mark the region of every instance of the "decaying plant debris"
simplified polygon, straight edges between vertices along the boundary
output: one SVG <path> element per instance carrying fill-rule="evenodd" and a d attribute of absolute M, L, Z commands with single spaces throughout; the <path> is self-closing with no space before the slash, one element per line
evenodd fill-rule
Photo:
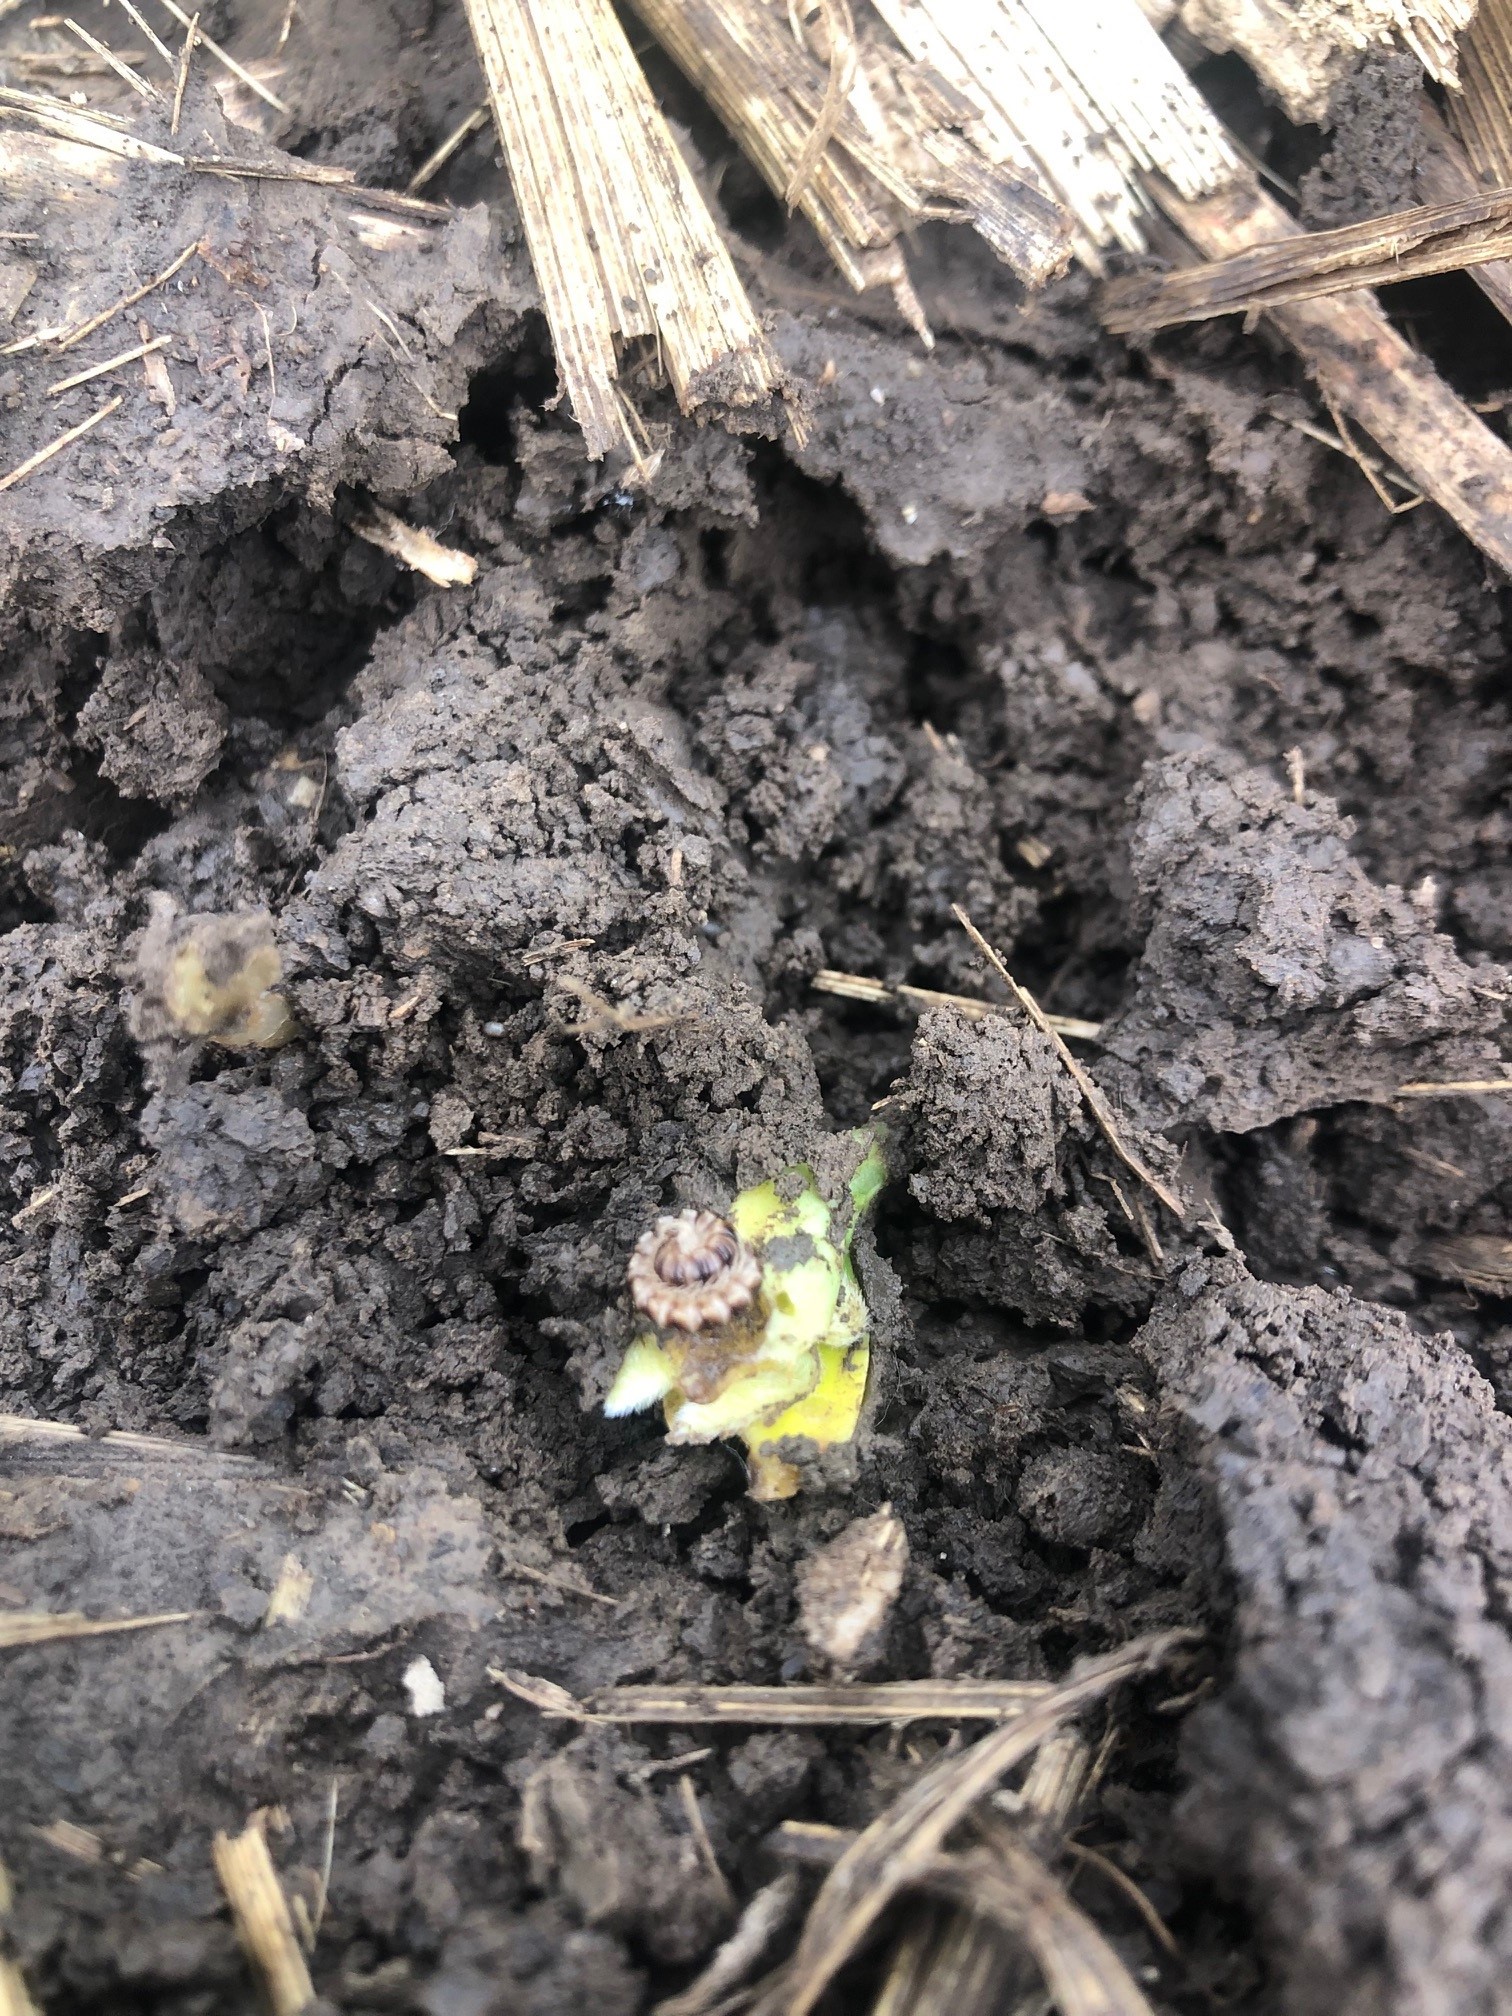
<path fill-rule="evenodd" d="M 0 2006 L 359 2016 L 1266 2016 L 1497 2008 L 1511 1966 L 1507 1643 L 1510 331 L 1502 243 L 1505 12 L 1033 0 L 227 0 L 0 7 Z M 606 1408 L 627 1344 L 671 1306 L 631 1260 L 657 1226 L 727 1227 L 773 1181 L 772 1209 L 844 1207 L 857 1147 L 886 1133 L 887 1181 L 849 1227 L 843 1433 L 748 1419 L 782 1494 L 718 1440 Z"/>

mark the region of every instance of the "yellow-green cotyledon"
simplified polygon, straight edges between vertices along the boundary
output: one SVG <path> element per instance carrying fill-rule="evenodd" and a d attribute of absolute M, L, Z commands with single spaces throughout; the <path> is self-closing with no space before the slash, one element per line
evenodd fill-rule
<path fill-rule="evenodd" d="M 737 1195 L 726 1218 L 693 1209 L 659 1219 L 638 1243 L 627 1270 L 633 1299 L 653 1325 L 630 1344 L 604 1404 L 609 1417 L 627 1416 L 662 1402 L 670 1444 L 698 1444 L 736 1436 L 747 1445 L 752 1497 L 771 1500 L 792 1496 L 799 1486 L 799 1471 L 776 1452 L 785 1437 L 804 1437 L 821 1449 L 848 1441 L 855 1433 L 865 1396 L 870 1357 L 869 1316 L 851 1261 L 854 1231 L 887 1179 L 880 1128 L 870 1127 L 849 1136 L 859 1158 L 854 1173 L 833 1206 L 819 1193 L 812 1168 L 800 1164 Z"/>

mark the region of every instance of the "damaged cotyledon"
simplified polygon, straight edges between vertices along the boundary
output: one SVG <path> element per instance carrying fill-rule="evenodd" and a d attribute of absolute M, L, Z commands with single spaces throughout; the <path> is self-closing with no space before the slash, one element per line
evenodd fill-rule
<path fill-rule="evenodd" d="M 833 1205 L 820 1194 L 813 1169 L 802 1163 L 738 1194 L 725 1217 L 692 1208 L 658 1219 L 637 1244 L 627 1270 L 632 1299 L 653 1326 L 631 1342 L 605 1402 L 605 1413 L 618 1418 L 663 1403 L 669 1444 L 699 1444 L 734 1436 L 746 1443 L 753 1498 L 784 1499 L 799 1489 L 799 1471 L 777 1451 L 787 1437 L 803 1437 L 821 1450 L 851 1440 L 860 1420 L 870 1364 L 870 1319 L 852 1260 L 854 1234 L 887 1179 L 880 1127 L 850 1134 L 858 1163 Z"/>

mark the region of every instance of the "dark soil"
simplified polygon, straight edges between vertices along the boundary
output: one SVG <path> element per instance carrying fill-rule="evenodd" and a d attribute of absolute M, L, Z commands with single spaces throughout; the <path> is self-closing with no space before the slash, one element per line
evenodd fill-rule
<path fill-rule="evenodd" d="M 804 448 L 690 426 L 644 394 L 665 456 L 649 487 L 582 462 L 490 136 L 473 139 L 436 186 L 458 214 L 385 235 L 358 201 L 309 184 L 212 180 L 122 162 L 88 185 L 19 181 L 3 205 L 28 328 L 106 305 L 202 236 L 212 251 L 71 358 L 166 333 L 172 413 L 131 372 L 49 399 L 56 358 L 0 359 L 0 460 L 8 469 L 117 389 L 123 408 L 0 504 L 0 1181 L 4 1187 L 3 1407 L 86 1432 L 5 1450 L 0 1605 L 114 1617 L 192 1610 L 188 1625 L 7 1653 L 0 1845 L 14 1888 L 12 1947 L 48 2011 L 252 2011 L 255 1995 L 213 1876 L 209 1839 L 267 1807 L 285 1885 L 314 1908 L 333 1780 L 339 1809 L 314 1977 L 330 2008 L 443 2016 L 631 2016 L 688 1980 L 732 1922 L 666 1760 L 686 1755 L 714 1852 L 739 1900 L 773 1874 L 761 1839 L 784 1817 L 863 1823 L 947 1734 L 629 1731 L 550 1724 L 492 1677 L 515 1667 L 567 1687 L 819 1677 L 798 1613 L 798 1571 L 821 1544 L 889 1501 L 907 1528 L 911 1565 L 870 1674 L 1042 1677 L 1145 1629 L 1183 1623 L 1207 1634 L 1197 1670 L 1129 1698 L 1089 1837 L 1145 1887 L 1182 1948 L 1172 1962 L 1115 1893 L 1080 1887 L 1159 2008 L 1422 2016 L 1512 2009 L 1512 1314 L 1452 1256 L 1512 1233 L 1512 1100 L 1396 1098 L 1403 1082 L 1499 1076 L 1512 937 L 1506 586 L 1431 508 L 1391 519 L 1352 466 L 1289 424 L 1313 411 L 1293 363 L 1226 323 L 1131 350 L 1101 334 L 1079 279 L 1030 304 L 969 239 L 923 233 L 913 257 L 938 349 L 841 284 L 721 156 L 729 143 L 669 83 L 812 423 Z M 869 1430 L 789 1504 L 753 1505 L 731 1449 L 667 1450 L 654 1418 L 608 1423 L 597 1408 L 630 1330 L 625 1258 L 659 1208 L 726 1203 L 882 1102 L 894 1174 L 863 1262 L 880 1361 Z M 300 0 L 276 80 L 292 117 L 193 85 L 185 125 L 246 157 L 276 146 L 395 188 L 477 99 L 460 6 Z M 269 912 L 297 1034 L 266 1052 L 174 1038 L 146 926 L 155 893 L 188 918 Z M 950 910 L 958 902 L 1050 1010 L 1106 1025 L 1083 1050 L 1139 1154 L 1192 1202 L 1179 1225 L 1115 1157 L 1046 1042 L 1018 1018 L 869 1008 L 812 990 L 819 968 L 1000 998 Z M 353 532 L 369 496 L 478 557 L 474 587 L 436 590 Z M 1326 208 L 1392 156 L 1385 113 L 1310 186 Z M 246 55 L 272 50 L 284 10 L 223 2 L 205 23 Z M 425 1717 L 404 1677 L 423 1656 L 446 1692 Z M 304 1609 L 269 1622 L 271 1593 L 304 1571 Z M 830 2006 L 868 2009 L 864 1964 Z"/>

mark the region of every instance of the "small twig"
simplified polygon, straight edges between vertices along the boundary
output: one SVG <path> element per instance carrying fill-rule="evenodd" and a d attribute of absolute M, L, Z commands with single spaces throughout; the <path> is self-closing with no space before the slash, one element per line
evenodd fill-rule
<path fill-rule="evenodd" d="M 1035 999 L 1015 981 L 1000 956 L 976 928 L 960 904 L 952 904 L 952 911 L 969 937 L 996 970 L 1033 1023 L 1051 1042 L 1113 1151 L 1125 1165 L 1180 1220 L 1185 1220 L 1188 1211 L 1180 1198 L 1124 1143 L 1102 1092 L 1074 1057 Z"/>
<path fill-rule="evenodd" d="M 474 108 L 422 163 L 406 185 L 405 193 L 413 197 L 432 180 L 474 134 L 482 130 L 488 123 L 491 114 L 487 103 Z"/>
<path fill-rule="evenodd" d="M 148 341 L 141 342 L 131 348 L 71 376 L 56 382 L 46 389 L 46 396 L 53 397 L 82 385 L 115 369 L 143 358 L 167 346 L 173 338 L 165 335 Z"/>
<path fill-rule="evenodd" d="M 157 102 L 159 95 L 154 86 L 140 76 L 111 49 L 70 17 L 65 17 L 63 25 L 105 63 L 109 69 L 149 103 Z"/>
<path fill-rule="evenodd" d="M 192 53 L 199 34 L 200 15 L 197 10 L 187 24 L 181 53 L 178 61 L 170 127 L 170 136 L 176 136 L 179 131 L 182 110 L 191 64 Z"/>
<path fill-rule="evenodd" d="M 1403 499 L 1393 499 L 1377 474 L 1375 460 L 1356 443 L 1337 402 L 1325 391 L 1324 398 L 1344 451 L 1360 470 L 1384 507 L 1393 515 L 1403 515 L 1425 501 L 1424 495 L 1404 484 L 1400 486 L 1409 493 Z"/>
<path fill-rule="evenodd" d="M 950 1006 L 975 1019 L 1009 1012 L 1009 1005 L 906 984 L 891 989 L 878 980 L 833 969 L 821 969 L 811 981 L 814 990 L 878 1006 L 896 1001 L 919 1007 Z M 1046 1014 L 1051 1027 L 1065 1037 L 1092 1042 L 1101 1040 L 1102 1024 L 1080 1018 Z"/>
<path fill-rule="evenodd" d="M 37 451 L 0 480 L 0 493 L 8 490 L 21 482 L 77 439 L 86 434 L 119 409 L 124 402 L 124 395 L 117 395 L 102 408 Z"/>
<path fill-rule="evenodd" d="M 291 116 L 290 108 L 269 89 L 247 71 L 201 28 L 198 38 L 204 49 L 235 77 L 277 112 L 285 116 Z M 188 28 L 191 19 L 174 0 L 158 0 L 181 26 Z"/>

